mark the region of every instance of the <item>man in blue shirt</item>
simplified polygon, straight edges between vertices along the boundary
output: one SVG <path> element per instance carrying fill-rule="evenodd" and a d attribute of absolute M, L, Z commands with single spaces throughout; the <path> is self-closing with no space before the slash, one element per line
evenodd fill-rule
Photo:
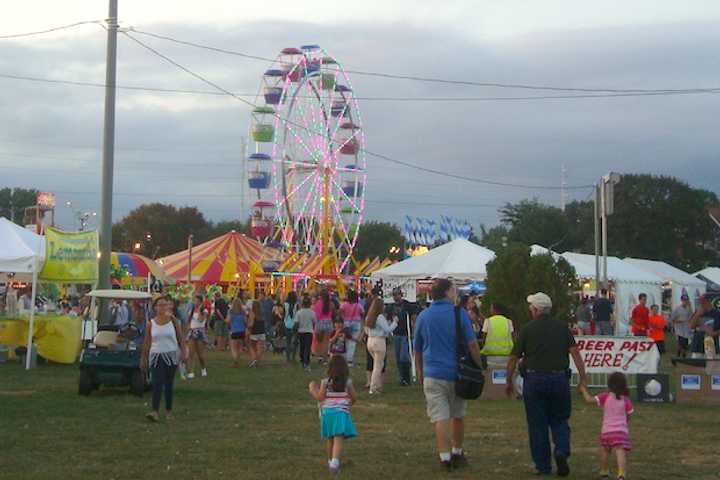
<path fill-rule="evenodd" d="M 456 296 L 456 291 L 450 280 L 441 278 L 434 281 L 431 292 L 433 300 L 432 304 L 419 315 L 416 323 L 414 345 L 414 354 L 419 380 L 423 385 L 428 415 L 435 428 L 437 446 L 443 469 L 450 470 L 455 467 L 463 466 L 467 463 L 463 452 L 464 418 L 466 411 L 465 401 L 455 395 L 455 384 L 458 364 L 456 322 L 454 301 Z M 475 334 L 468 316 L 464 309 L 459 309 L 462 336 L 476 364 L 481 365 L 481 357 Z"/>
<path fill-rule="evenodd" d="M 275 303 L 270 296 L 266 295 L 264 291 L 260 291 L 259 300 L 261 311 L 262 316 L 264 323 L 266 335 L 269 336 L 272 334 L 273 322 L 272 313 Z"/>

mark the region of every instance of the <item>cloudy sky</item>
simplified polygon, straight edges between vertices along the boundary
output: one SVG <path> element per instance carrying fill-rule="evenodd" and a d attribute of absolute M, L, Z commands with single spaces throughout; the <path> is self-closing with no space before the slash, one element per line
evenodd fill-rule
<path fill-rule="evenodd" d="M 273 57 L 284 47 L 318 42 L 349 69 L 468 81 L 605 89 L 664 89 L 719 88 L 720 2 L 652 0 L 589 2 L 563 1 L 311 1 L 239 2 L 227 0 L 167 1 L 120 0 L 120 25 L 264 57 Z M 563 164 L 571 187 L 590 184 L 609 170 L 675 175 L 695 186 L 720 192 L 718 113 L 720 94 L 661 95 L 611 98 L 525 99 L 516 98 L 574 93 L 440 84 L 356 75 L 351 78 L 361 106 L 368 149 L 399 160 L 460 175 L 534 186 L 559 186 Z M 104 89 L 21 80 L 9 76 L 97 83 L 104 82 L 105 31 L 93 24 L 58 32 L 0 42 L 0 186 L 31 187 L 57 192 L 60 206 L 70 200 L 75 210 L 98 210 Z M 250 107 L 228 96 L 120 90 L 118 96 L 114 218 L 119 219 L 142 202 L 159 201 L 198 206 L 213 221 L 240 217 L 242 138 L 248 134 Z M 433 217 L 445 214 L 492 226 L 497 222 L 497 205 L 533 196 L 557 206 L 560 202 L 560 191 L 489 186 L 430 174 L 368 157 L 367 217 L 400 223 L 404 214 Z M 168 56 L 234 93 L 256 93 L 267 62 L 210 52 L 146 37 L 138 37 Z M 3 12 L 0 36 L 106 17 L 106 2 L 98 0 L 26 0 Z M 208 91 L 213 89 L 121 36 L 118 51 L 118 84 L 127 86 Z M 72 209 L 60 207 L 59 223 L 72 227 Z M 571 190 L 570 198 L 587 199 L 590 189 Z M 419 101 L 439 97 L 464 98 L 460 101 Z M 413 97 L 412 101 L 387 101 L 382 97 Z"/>

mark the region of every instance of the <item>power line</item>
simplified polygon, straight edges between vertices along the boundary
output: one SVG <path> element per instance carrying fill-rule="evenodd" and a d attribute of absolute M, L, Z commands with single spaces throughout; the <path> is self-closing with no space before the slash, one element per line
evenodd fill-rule
<path fill-rule="evenodd" d="M 395 159 L 366 149 L 361 149 L 364 153 L 386 161 L 418 170 L 438 175 L 476 183 L 489 185 L 537 190 L 556 190 L 560 188 L 559 186 L 539 186 L 509 183 L 492 181 L 478 178 L 462 176 L 424 167 L 407 162 Z M 225 89 L 214 82 L 193 71 L 141 41 L 126 32 L 122 32 L 125 36 L 144 48 L 197 79 L 256 109 L 255 104 L 240 97 Z M 276 114 L 281 120 L 308 131 L 307 127 L 280 117 Z M 580 189 L 591 188 L 593 185 L 581 185 L 577 186 L 567 186 L 566 189 Z"/>
<path fill-rule="evenodd" d="M 441 202 L 408 202 L 382 199 L 380 200 L 366 200 L 366 203 L 388 205 L 405 205 L 428 206 L 463 207 L 474 208 L 499 208 L 503 205 L 486 204 Z M 209 193 L 205 194 L 201 193 L 196 194 L 190 193 L 164 193 L 150 194 L 146 192 L 118 192 L 113 195 L 132 197 L 146 197 L 150 196 L 171 197 L 196 198 L 239 198 L 243 194 L 229 194 Z M 79 191 L 53 191 L 57 194 L 68 195 L 97 195 L 99 192 Z"/>
<path fill-rule="evenodd" d="M 549 91 L 596 93 L 623 94 L 714 93 L 720 91 L 720 87 L 704 87 L 677 89 L 670 88 L 666 89 L 587 88 L 546 85 L 537 85 L 518 83 L 487 82 L 463 80 L 447 79 L 406 74 L 397 74 L 385 72 L 346 69 L 345 72 L 357 75 L 378 77 L 380 78 L 466 86 Z M 145 31 L 130 27 L 122 30 L 122 33 L 132 32 L 183 45 L 259 61 L 277 62 L 276 58 L 265 57 L 223 48 L 211 46 Z M 0 36 L 0 39 L 6 39 L 19 38 L 50 33 L 88 24 L 97 24 L 104 27 L 102 20 L 92 20 L 73 23 L 44 30 Z M 143 87 L 121 87 L 128 89 L 163 91 L 171 93 L 194 93 L 213 94 L 213 92 L 197 92 L 168 89 L 154 89 Z M 460 100 L 450 96 L 449 98 L 424 99 L 428 101 L 468 101 L 467 97 Z M 502 100 L 516 99 L 521 100 L 543 98 L 539 97 L 524 98 L 520 97 L 509 97 Z M 594 98 L 583 96 L 574 97 L 552 96 L 548 98 Z M 83 84 L 93 86 L 100 86 L 100 84 L 92 84 L 85 82 L 73 82 L 78 85 Z M 403 97 L 390 98 L 384 100 L 404 101 Z M 500 100 L 500 98 L 486 97 L 478 100 Z"/>
<path fill-rule="evenodd" d="M 516 83 L 486 82 L 448 79 L 418 76 L 414 75 L 346 69 L 345 72 L 365 76 L 371 76 L 388 79 L 407 80 L 429 83 L 436 83 L 467 86 L 534 90 L 547 91 L 563 91 L 593 93 L 663 93 L 668 92 L 681 93 L 706 93 L 719 91 L 720 87 L 675 89 L 635 89 L 567 87 L 546 85 L 536 85 Z M 242 52 L 187 41 L 164 35 L 157 34 L 129 27 L 125 32 L 130 31 L 136 33 L 179 44 L 249 59 L 273 62 L 277 62 L 276 58 L 263 57 Z"/>
<path fill-rule="evenodd" d="M 100 20 L 94 20 L 90 21 L 83 21 L 51 28 L 44 30 L 21 33 L 16 34 L 2 35 L 1 34 L 0 39 L 9 39 L 26 37 L 50 33 L 54 32 L 68 29 L 83 25 L 92 24 L 102 24 Z"/>
<path fill-rule="evenodd" d="M 608 93 L 586 94 L 518 96 L 442 97 L 419 96 L 413 97 L 392 96 L 384 97 L 370 97 L 356 96 L 356 100 L 367 101 L 408 102 L 475 102 L 559 100 L 640 97 L 710 94 L 720 94 L 720 88 L 717 89 L 710 89 L 686 91 L 669 91 L 626 93 Z M 56 79 L 7 73 L 0 73 L 0 78 L 52 84 L 100 88 L 106 88 L 105 83 Z M 116 85 L 117 89 L 132 91 L 142 91 L 147 92 L 211 96 L 226 96 L 225 92 L 203 90 L 167 88 L 135 85 Z M 248 98 L 256 98 L 258 93 L 233 93 L 233 96 Z"/>

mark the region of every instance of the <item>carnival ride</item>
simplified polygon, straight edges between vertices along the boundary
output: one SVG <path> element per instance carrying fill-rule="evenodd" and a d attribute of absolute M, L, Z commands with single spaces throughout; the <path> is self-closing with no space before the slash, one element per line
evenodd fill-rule
<path fill-rule="evenodd" d="M 366 169 L 365 142 L 359 108 L 347 73 L 339 63 L 318 45 L 304 45 L 299 48 L 285 48 L 278 55 L 274 63 L 264 72 L 250 127 L 251 153 L 248 157 L 248 185 L 256 197 L 251 218 L 251 234 L 264 244 L 281 248 L 287 254 L 284 266 L 294 263 L 296 270 L 287 272 L 281 267 L 278 273 L 315 276 L 336 279 L 349 273 L 365 206 Z"/>

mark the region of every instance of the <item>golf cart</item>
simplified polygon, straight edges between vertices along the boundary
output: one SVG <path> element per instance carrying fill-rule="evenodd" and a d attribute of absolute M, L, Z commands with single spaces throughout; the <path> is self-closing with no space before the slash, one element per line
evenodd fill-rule
<path fill-rule="evenodd" d="M 146 292 L 122 290 L 94 290 L 87 294 L 93 298 L 93 306 L 89 319 L 83 322 L 82 334 L 83 346 L 79 361 L 80 373 L 78 387 L 78 394 L 86 396 L 101 386 L 129 386 L 130 392 L 141 397 L 149 384 L 147 373 L 140 369 L 141 357 L 141 344 L 137 343 L 141 336 L 138 326 L 131 322 L 121 328 L 114 325 L 102 325 L 98 323 L 95 301 L 100 299 L 117 300 L 148 300 L 152 298 L 151 294 Z"/>

